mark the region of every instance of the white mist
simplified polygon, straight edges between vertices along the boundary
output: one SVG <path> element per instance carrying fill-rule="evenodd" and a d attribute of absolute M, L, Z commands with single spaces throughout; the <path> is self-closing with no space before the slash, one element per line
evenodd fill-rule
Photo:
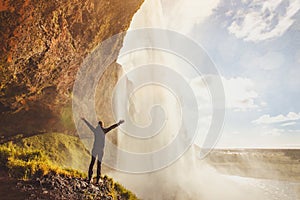
<path fill-rule="evenodd" d="M 207 200 L 218 200 L 223 199 L 233 200 L 274 199 L 266 195 L 262 190 L 244 183 L 240 184 L 233 180 L 219 174 L 203 160 L 198 159 L 192 146 L 181 158 L 171 165 L 155 172 L 140 174 L 134 174 L 115 171 L 110 174 L 115 179 L 143 199 L 153 199 L 157 200 L 164 199 L 180 200 L 184 199 Z M 119 133 L 118 144 L 120 148 L 130 152 L 144 153 L 154 151 L 167 144 L 171 141 L 181 125 L 181 116 L 180 105 L 178 101 L 171 92 L 160 86 L 145 86 L 138 89 L 131 96 L 126 92 L 138 87 L 128 76 L 128 80 L 126 85 L 122 86 L 125 91 L 121 94 L 117 94 L 120 101 L 124 101 L 129 100 L 129 112 L 132 120 L 141 126 L 146 126 L 150 123 L 161 123 L 156 121 L 156 114 L 155 112 L 152 119 L 149 113 L 153 105 L 158 104 L 163 107 L 167 117 L 165 124 L 159 135 L 147 140 L 139 140 L 128 136 L 121 131 Z M 182 0 L 175 1 L 146 0 L 141 8 L 136 14 L 132 22 L 130 29 L 145 27 L 150 27 L 169 28 L 176 29 L 184 22 L 180 7 L 181 4 L 186 6 L 188 1 Z M 143 52 L 134 53 L 126 57 L 119 59 L 119 63 L 122 64 L 125 73 L 144 63 L 157 63 L 162 64 L 176 61 L 165 61 L 166 57 L 156 52 L 143 51 Z M 189 13 L 188 20 L 195 20 L 194 22 L 188 21 L 179 31 L 183 32 L 194 23 L 198 23 L 200 19 Z M 119 117 L 123 115 L 124 108 L 118 108 L 122 113 L 117 113 Z M 119 161 L 123 161 L 127 158 L 118 157 Z M 116 102 L 117 107 L 124 104 Z M 126 36 L 123 44 L 126 45 Z M 154 73 L 148 76 L 154 76 Z M 175 14 L 178 10 L 178 15 Z"/>

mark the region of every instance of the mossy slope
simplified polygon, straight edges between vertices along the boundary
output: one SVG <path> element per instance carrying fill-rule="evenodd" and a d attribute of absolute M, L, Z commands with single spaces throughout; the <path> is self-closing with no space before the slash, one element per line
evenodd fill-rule
<path fill-rule="evenodd" d="M 86 170 L 89 160 L 90 155 L 81 142 L 79 138 L 61 133 L 49 133 L 47 134 L 43 134 L 8 142 L 4 144 L 0 145 L 0 170 L 8 173 L 12 177 L 27 180 L 42 177 L 48 174 L 57 174 L 68 177 L 85 178 L 86 174 L 81 171 Z M 121 185 L 113 181 L 113 179 L 105 177 L 109 181 L 109 186 L 110 196 L 114 199 L 122 197 L 121 199 L 129 199 L 133 200 L 138 198 L 133 193 L 127 190 Z"/>

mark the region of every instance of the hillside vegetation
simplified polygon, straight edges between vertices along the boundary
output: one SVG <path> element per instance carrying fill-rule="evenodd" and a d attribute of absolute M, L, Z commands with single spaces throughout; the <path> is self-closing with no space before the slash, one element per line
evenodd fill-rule
<path fill-rule="evenodd" d="M 29 183 L 30 188 L 35 188 L 33 193 L 38 197 L 40 192 L 38 191 L 46 188 L 39 188 L 41 184 L 37 184 L 37 180 L 42 180 L 49 185 L 55 185 L 55 180 L 60 180 L 61 184 L 53 188 L 47 188 L 49 191 L 50 198 L 56 198 L 57 190 L 64 190 L 73 195 L 68 197 L 82 197 L 86 198 L 87 196 L 92 199 L 104 198 L 108 196 L 114 199 L 137 199 L 136 196 L 119 184 L 113 181 L 112 179 L 105 176 L 105 184 L 98 188 L 85 183 L 86 174 L 82 172 L 82 168 L 84 171 L 89 163 L 89 153 L 81 142 L 79 138 L 72 136 L 59 133 L 50 133 L 24 138 L 17 139 L 0 145 L 0 170 L 6 172 L 11 177 L 24 180 L 22 184 L 28 193 L 26 188 Z M 80 187 L 69 187 L 67 182 L 76 183 L 80 183 Z M 85 194 L 80 194 L 82 190 Z"/>

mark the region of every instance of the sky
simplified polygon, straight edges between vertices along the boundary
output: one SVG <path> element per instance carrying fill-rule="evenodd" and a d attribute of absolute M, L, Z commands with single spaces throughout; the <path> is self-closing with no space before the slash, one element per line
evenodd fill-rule
<path fill-rule="evenodd" d="M 222 78 L 226 99 L 226 115 L 223 128 L 222 135 L 218 142 L 216 147 L 260 147 L 264 148 L 275 147 L 281 148 L 300 147 L 300 76 L 300 0 L 236 0 L 232 1 L 226 0 L 205 1 L 193 0 L 146 0 L 142 7 L 135 15 L 130 28 L 155 27 L 170 29 L 181 33 L 192 39 L 202 46 L 215 64 Z M 202 76 L 191 81 L 195 91 L 201 93 L 201 83 Z"/>
<path fill-rule="evenodd" d="M 222 1 L 214 8 L 214 12 L 200 23 L 194 26 L 189 33 L 192 37 L 202 44 L 216 64 L 224 79 L 226 97 L 229 104 L 226 110 L 226 119 L 224 125 L 223 136 L 219 142 L 218 146 L 230 146 L 283 147 L 300 146 L 300 106 L 299 102 L 300 96 L 299 88 L 300 84 L 299 78 L 300 72 L 299 52 L 300 48 L 300 11 L 300 1 L 295 0 L 287 1 L 282 0 L 266 1 L 254 1 Z"/>

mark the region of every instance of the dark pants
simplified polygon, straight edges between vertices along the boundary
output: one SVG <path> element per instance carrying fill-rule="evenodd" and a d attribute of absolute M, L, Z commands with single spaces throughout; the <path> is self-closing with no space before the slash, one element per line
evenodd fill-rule
<path fill-rule="evenodd" d="M 93 168 L 96 158 L 97 157 L 92 156 L 89 168 L 88 175 L 88 179 L 89 181 L 92 180 Z M 100 162 L 98 158 L 97 163 L 97 182 L 99 181 L 101 174 L 101 160 Z"/>

